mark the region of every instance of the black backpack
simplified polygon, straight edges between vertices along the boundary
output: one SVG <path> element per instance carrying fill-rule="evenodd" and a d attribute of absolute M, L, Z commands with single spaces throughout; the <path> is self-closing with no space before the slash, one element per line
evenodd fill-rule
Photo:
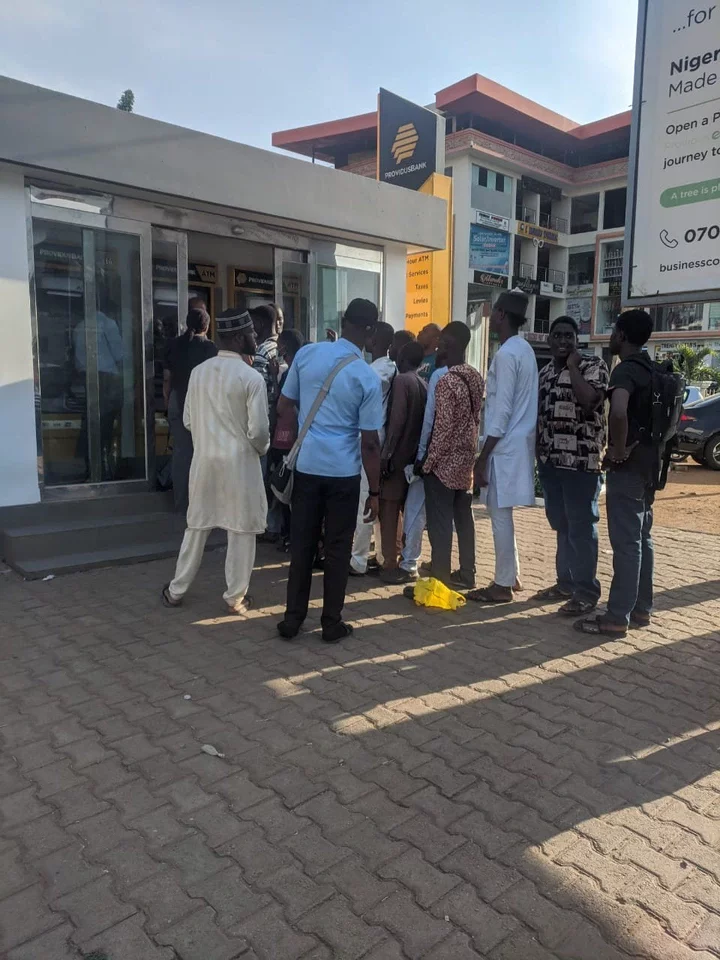
<path fill-rule="evenodd" d="M 656 469 L 653 480 L 654 490 L 662 490 L 666 485 L 671 455 L 676 443 L 676 436 L 681 415 L 687 382 L 682 374 L 674 371 L 672 359 L 661 362 L 651 361 L 644 354 L 629 357 L 642 365 L 651 372 L 651 397 L 652 407 L 650 421 L 650 433 L 646 435 L 645 443 L 657 452 Z"/>

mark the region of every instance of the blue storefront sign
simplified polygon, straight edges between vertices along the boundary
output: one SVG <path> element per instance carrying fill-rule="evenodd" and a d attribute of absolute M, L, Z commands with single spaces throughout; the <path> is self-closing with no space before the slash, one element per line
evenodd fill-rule
<path fill-rule="evenodd" d="M 509 233 L 497 230 L 478 224 L 470 224 L 470 246 L 469 267 L 473 269 L 503 276 L 509 276 L 511 237 Z"/>

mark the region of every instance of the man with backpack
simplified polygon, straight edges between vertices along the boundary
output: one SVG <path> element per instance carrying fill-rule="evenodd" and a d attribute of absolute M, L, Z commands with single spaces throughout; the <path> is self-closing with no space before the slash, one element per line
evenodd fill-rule
<path fill-rule="evenodd" d="M 606 506 L 609 535 L 613 552 L 613 578 L 605 614 L 577 621 L 575 629 L 587 634 L 624 637 L 629 625 L 641 627 L 650 623 L 653 600 L 653 543 L 651 535 L 655 492 L 664 486 L 669 462 L 670 442 L 675 433 L 682 405 L 685 379 L 653 361 L 643 349 L 653 330 L 653 319 L 644 310 L 634 309 L 621 314 L 617 319 L 610 343 L 610 351 L 621 359 L 610 376 L 609 445 L 604 466 L 607 471 Z"/>

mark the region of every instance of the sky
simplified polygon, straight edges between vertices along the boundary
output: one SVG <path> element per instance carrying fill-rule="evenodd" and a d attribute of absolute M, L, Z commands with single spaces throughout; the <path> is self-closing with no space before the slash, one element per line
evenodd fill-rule
<path fill-rule="evenodd" d="M 435 92 L 476 72 L 583 124 L 631 107 L 637 0 L 392 0 L 122 0 L 0 0 L 0 74 L 114 106 L 125 87 L 134 89 L 137 113 L 261 147 L 271 147 L 271 132 L 372 111 L 380 85 L 423 105 L 433 102 Z"/>

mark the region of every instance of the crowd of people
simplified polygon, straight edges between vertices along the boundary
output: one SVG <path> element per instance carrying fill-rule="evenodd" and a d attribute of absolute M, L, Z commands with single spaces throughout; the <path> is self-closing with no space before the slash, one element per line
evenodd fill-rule
<path fill-rule="evenodd" d="M 290 556 L 285 615 L 276 628 L 286 641 L 297 637 L 307 616 L 314 569 L 323 568 L 322 638 L 332 644 L 352 634 L 343 614 L 348 577 L 376 575 L 386 584 L 411 584 L 421 576 L 433 577 L 479 604 L 510 604 L 522 589 L 513 508 L 535 504 L 537 471 L 548 521 L 557 536 L 555 583 L 534 595 L 537 603 L 552 603 L 584 633 L 623 637 L 629 626 L 649 623 L 652 607 L 652 510 L 659 454 L 652 441 L 653 366 L 643 348 L 653 329 L 646 312 L 634 309 L 618 316 L 610 347 L 619 360 L 611 375 L 604 360 L 578 352 L 578 325 L 570 316 L 555 319 L 549 333 L 551 360 L 539 373 L 534 350 L 521 335 L 529 299 L 521 290 L 508 290 L 498 296 L 489 325 L 499 344 L 486 378 L 465 361 L 471 333 L 466 323 L 428 324 L 417 336 L 381 321 L 375 304 L 358 298 L 347 305 L 339 337 L 306 346 L 297 330 L 283 330 L 283 312 L 275 305 L 225 311 L 216 318 L 219 350 L 207 339 L 208 317 L 201 305 L 192 303 L 185 332 L 170 350 L 166 387 L 174 444 L 173 481 L 178 509 L 187 509 L 187 527 L 173 580 L 162 589 L 167 606 L 179 606 L 196 575 L 209 532 L 216 527 L 228 531 L 225 602 L 231 612 L 243 614 L 253 605 L 248 591 L 258 540 L 277 542 Z M 477 590 L 473 495 L 482 497 L 490 517 L 495 555 L 494 581 Z M 597 576 L 599 504 L 603 472 L 614 573 L 605 614 L 596 614 L 601 592 Z M 273 494 L 272 477 L 293 450 L 292 495 L 289 505 Z M 419 563 L 426 529 L 431 553 L 429 564 Z M 459 567 L 452 567 L 453 529 L 457 537 Z"/>

